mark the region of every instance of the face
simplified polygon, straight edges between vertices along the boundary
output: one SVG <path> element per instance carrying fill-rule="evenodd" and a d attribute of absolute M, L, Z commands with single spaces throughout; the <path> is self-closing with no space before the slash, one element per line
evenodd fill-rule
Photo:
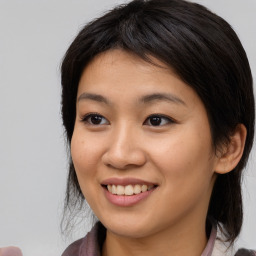
<path fill-rule="evenodd" d="M 77 97 L 77 115 L 71 145 L 71 153 L 76 172 L 81 189 L 87 201 L 98 218 L 108 230 L 118 235 L 132 237 L 145 237 L 158 233 L 205 221 L 210 197 L 214 181 L 214 170 L 218 160 L 214 153 L 212 145 L 210 129 L 206 111 L 202 102 L 193 89 L 183 82 L 172 70 L 156 59 L 152 60 L 163 67 L 152 65 L 124 51 L 118 50 L 111 50 L 97 56 L 85 69 L 80 80 Z"/>

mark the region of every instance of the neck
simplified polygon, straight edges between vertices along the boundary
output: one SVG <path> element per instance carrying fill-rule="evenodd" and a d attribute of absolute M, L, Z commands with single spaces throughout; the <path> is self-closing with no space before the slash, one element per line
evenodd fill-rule
<path fill-rule="evenodd" d="M 186 225 L 183 221 L 183 227 L 179 226 L 168 229 L 159 233 L 145 237 L 141 238 L 132 238 L 128 237 L 120 236 L 111 232 L 112 231 L 107 231 L 106 238 L 102 251 L 102 256 L 133 256 L 144 255 L 151 256 L 160 255 L 165 256 L 169 255 L 182 256 L 186 255 L 195 256 L 201 255 L 207 243 L 207 238 L 205 228 L 205 223 L 199 222 L 201 223 L 194 223 L 186 226 Z"/>

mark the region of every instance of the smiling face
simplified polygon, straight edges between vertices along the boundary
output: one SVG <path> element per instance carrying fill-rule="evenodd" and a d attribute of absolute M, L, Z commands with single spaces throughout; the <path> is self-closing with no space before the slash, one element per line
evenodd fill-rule
<path fill-rule="evenodd" d="M 76 172 L 81 189 L 87 201 L 96 215 L 106 228 L 114 234 L 129 237 L 147 237 L 158 233 L 185 228 L 189 230 L 199 226 L 204 227 L 209 201 L 215 178 L 214 171 L 218 161 L 213 149 L 209 124 L 206 111 L 202 102 L 194 90 L 182 81 L 173 73 L 171 69 L 154 66 L 130 54 L 120 50 L 112 50 L 99 55 L 85 68 L 79 83 L 77 98 L 77 115 L 71 145 L 71 153 Z M 164 67 L 164 64 L 154 59 L 154 61 Z"/>

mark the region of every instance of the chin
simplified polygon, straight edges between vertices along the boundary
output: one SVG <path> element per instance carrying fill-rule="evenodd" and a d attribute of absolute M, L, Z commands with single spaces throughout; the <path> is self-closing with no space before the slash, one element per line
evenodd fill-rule
<path fill-rule="evenodd" d="M 124 237 L 137 239 L 146 237 L 152 235 L 157 232 L 157 227 L 149 226 L 146 222 L 142 222 L 137 220 L 127 220 L 125 221 L 121 220 L 119 221 L 113 221 L 115 222 L 108 221 L 104 222 L 104 220 L 102 223 L 106 228 L 109 231 L 114 234 L 118 236 Z"/>

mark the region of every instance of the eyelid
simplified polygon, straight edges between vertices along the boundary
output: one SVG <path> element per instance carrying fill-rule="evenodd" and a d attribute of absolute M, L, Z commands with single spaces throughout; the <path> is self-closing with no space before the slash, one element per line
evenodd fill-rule
<path fill-rule="evenodd" d="M 169 116 L 162 114 L 154 113 L 156 114 L 153 114 L 149 115 L 143 123 L 143 125 L 146 125 L 154 127 L 159 127 L 174 123 L 176 123 L 176 121 L 172 118 Z M 96 126 L 109 125 L 110 123 L 104 116 L 96 112 L 91 112 L 93 113 L 88 113 L 84 115 L 80 118 L 80 121 L 84 123 L 92 126 Z M 163 125 L 161 120 L 161 122 L 159 125 L 155 125 L 148 123 L 151 117 L 152 118 L 155 117 L 159 118 L 166 121 L 165 122 Z M 91 123 L 93 122 L 88 119 L 94 116 L 96 116 L 101 118 L 105 120 L 104 123 Z"/>
<path fill-rule="evenodd" d="M 162 114 L 154 113 L 156 114 L 152 114 L 147 117 L 143 124 L 144 125 L 148 125 L 154 127 L 159 127 L 174 123 L 176 123 L 176 121 L 172 118 L 166 115 Z M 149 120 L 149 119 L 153 117 L 159 117 L 159 118 L 167 120 L 167 123 L 159 125 L 155 125 L 155 126 L 151 124 L 146 124 Z"/>
<path fill-rule="evenodd" d="M 106 125 L 110 124 L 108 120 L 102 115 L 98 113 L 94 112 L 90 113 L 88 113 L 84 115 L 80 118 L 80 121 L 89 125 L 95 126 L 99 126 Z M 106 120 L 106 122 L 102 124 L 93 124 L 93 123 L 88 121 L 89 118 L 94 116 L 97 116 L 102 118 Z"/>

